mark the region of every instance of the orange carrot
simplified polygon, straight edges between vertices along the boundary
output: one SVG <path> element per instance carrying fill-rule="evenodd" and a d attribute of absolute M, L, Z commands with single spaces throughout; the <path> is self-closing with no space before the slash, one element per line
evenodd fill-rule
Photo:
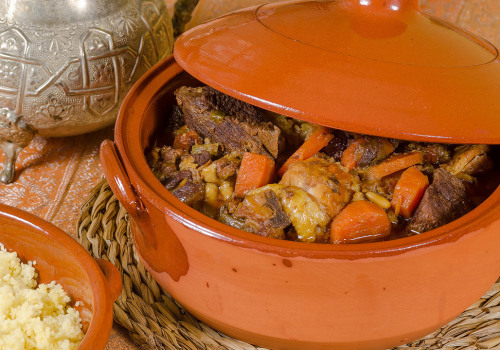
<path fill-rule="evenodd" d="M 244 196 L 249 191 L 263 186 L 271 182 L 275 174 L 275 165 L 274 160 L 264 155 L 256 154 L 248 152 L 245 152 L 240 165 L 236 179 L 235 188 L 235 193 L 239 196 Z"/>
<path fill-rule="evenodd" d="M 358 151 L 359 147 L 368 141 L 364 138 L 360 137 L 355 140 L 346 148 L 342 154 L 341 160 L 341 164 L 351 170 L 357 166 L 357 163 L 362 156 L 362 152 Z"/>
<path fill-rule="evenodd" d="M 396 172 L 407 168 L 414 165 L 419 164 L 423 162 L 423 156 L 422 152 L 417 151 L 415 152 L 401 154 L 391 157 L 380 163 L 372 167 L 367 171 L 367 175 L 372 178 L 379 180 L 385 176 L 392 174 Z"/>
<path fill-rule="evenodd" d="M 330 237 L 330 241 L 335 244 L 342 243 L 352 243 L 367 242 L 377 240 L 389 236 L 391 231 L 391 223 L 385 211 L 374 203 L 368 201 L 360 200 L 349 204 L 335 217 L 331 224 Z"/>
<path fill-rule="evenodd" d="M 417 207 L 426 189 L 430 185 L 427 176 L 413 166 L 405 170 L 402 174 L 396 185 L 391 203 L 391 207 L 395 210 L 396 215 L 400 215 L 406 218 L 410 218 L 414 211 Z"/>
<path fill-rule="evenodd" d="M 320 129 L 315 132 L 293 153 L 281 167 L 278 172 L 279 176 L 283 176 L 283 175 L 288 169 L 290 165 L 296 162 L 304 160 L 313 156 L 317 153 L 329 143 L 333 136 L 326 128 L 321 127 Z"/>

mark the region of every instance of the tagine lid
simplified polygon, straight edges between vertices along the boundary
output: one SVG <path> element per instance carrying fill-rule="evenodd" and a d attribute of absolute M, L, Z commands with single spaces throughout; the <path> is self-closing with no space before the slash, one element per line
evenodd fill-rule
<path fill-rule="evenodd" d="M 331 1 L 290 1 L 262 5 L 233 13 L 195 27 L 178 38 L 174 50 L 175 59 L 187 72 L 202 82 L 230 95 L 263 108 L 302 120 L 352 132 L 419 141 L 435 142 L 500 144 L 500 63 L 497 49 L 486 41 L 440 20 L 427 16 L 418 9 L 418 0 L 335 0 Z"/>

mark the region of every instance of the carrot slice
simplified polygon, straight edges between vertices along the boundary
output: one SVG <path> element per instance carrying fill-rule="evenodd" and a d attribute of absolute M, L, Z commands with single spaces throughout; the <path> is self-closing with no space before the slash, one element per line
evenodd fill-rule
<path fill-rule="evenodd" d="M 335 244 L 344 243 L 352 243 L 367 242 L 377 240 L 389 236 L 391 231 L 391 223 L 385 211 L 374 203 L 368 201 L 361 200 L 349 204 L 335 217 L 331 224 L 330 237 L 330 241 Z"/>
<path fill-rule="evenodd" d="M 370 168 L 367 172 L 368 177 L 373 178 L 379 180 L 385 176 L 392 174 L 396 172 L 410 167 L 411 166 L 422 163 L 423 161 L 423 153 L 418 151 L 414 152 L 396 155 Z"/>
<path fill-rule="evenodd" d="M 278 171 L 278 175 L 281 176 L 287 171 L 290 165 L 296 162 L 304 160 L 313 156 L 326 146 L 334 136 L 327 129 L 322 127 L 311 135 L 287 160 Z"/>
<path fill-rule="evenodd" d="M 244 196 L 249 191 L 263 186 L 271 182 L 275 174 L 275 161 L 264 155 L 256 154 L 248 152 L 245 152 L 240 165 L 236 179 L 235 188 L 235 193 L 239 196 Z"/>
<path fill-rule="evenodd" d="M 368 141 L 364 138 L 360 137 L 355 140 L 346 148 L 342 154 L 341 160 L 341 164 L 351 170 L 356 167 L 358 162 L 362 155 L 362 153 L 358 151 L 359 146 L 364 144 Z"/>
<path fill-rule="evenodd" d="M 391 203 L 391 207 L 395 210 L 396 215 L 400 215 L 406 218 L 410 218 L 414 211 L 417 207 L 426 189 L 429 185 L 429 181 L 426 175 L 414 167 L 412 166 L 405 170 L 402 174 L 396 185 Z"/>

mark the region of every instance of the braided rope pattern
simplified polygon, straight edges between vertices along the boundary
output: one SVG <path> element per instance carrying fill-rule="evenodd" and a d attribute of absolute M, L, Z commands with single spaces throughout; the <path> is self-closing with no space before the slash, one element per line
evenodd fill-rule
<path fill-rule="evenodd" d="M 118 269 L 123 279 L 123 289 L 119 298 L 114 304 L 114 320 L 129 331 L 132 338 L 148 350 L 197 350 L 201 349 L 220 350 L 265 350 L 225 336 L 199 321 L 187 312 L 160 287 L 146 270 L 135 254 L 128 224 L 128 215 L 112 192 L 107 182 L 103 179 L 92 191 L 82 207 L 77 229 L 81 245 L 95 257 L 111 261 Z M 490 291 L 457 318 L 441 329 L 417 341 L 394 349 L 400 350 L 411 349 L 433 350 L 444 349 L 457 350 L 500 349 L 500 279 Z"/>

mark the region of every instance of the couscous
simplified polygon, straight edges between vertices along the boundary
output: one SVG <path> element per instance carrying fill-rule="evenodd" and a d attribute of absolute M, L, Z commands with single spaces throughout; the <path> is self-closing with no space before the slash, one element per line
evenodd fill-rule
<path fill-rule="evenodd" d="M 0 243 L 0 350 L 25 350 L 46 349 L 63 350 L 76 349 L 83 338 L 81 319 L 77 310 L 68 306 L 70 299 L 62 287 L 54 282 L 37 285 L 37 274 L 34 267 L 35 262 L 22 263 L 15 252 L 8 252 Z"/>

